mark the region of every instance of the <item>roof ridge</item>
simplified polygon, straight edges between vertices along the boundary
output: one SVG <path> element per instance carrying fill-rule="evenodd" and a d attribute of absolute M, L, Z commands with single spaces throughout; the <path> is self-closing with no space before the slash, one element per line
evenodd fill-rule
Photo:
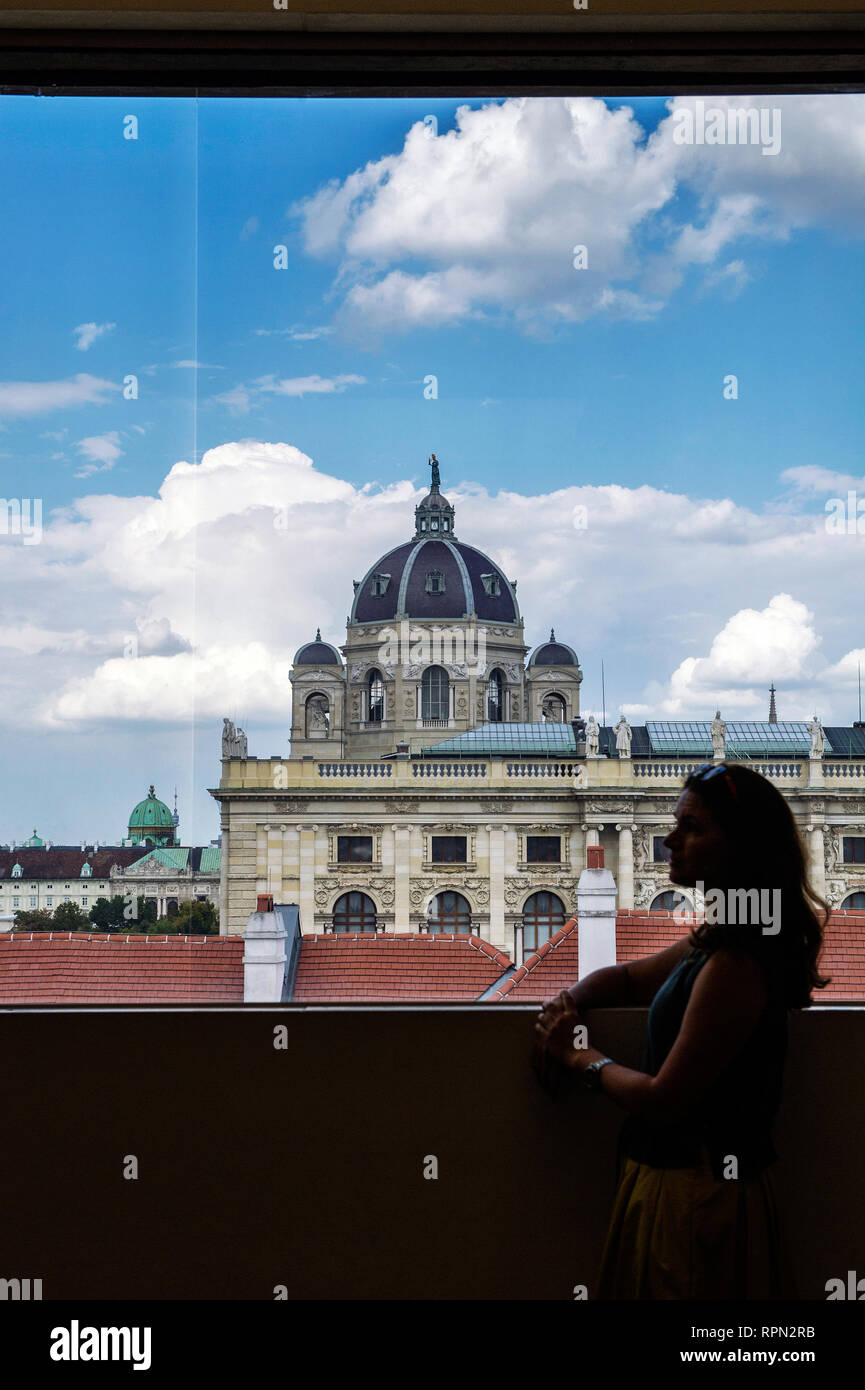
<path fill-rule="evenodd" d="M 501 987 L 490 995 L 490 999 L 502 999 L 516 988 L 517 984 L 524 979 L 554 950 L 578 928 L 578 919 L 576 912 L 550 939 L 529 955 L 523 963 L 506 979 L 502 982 Z"/>

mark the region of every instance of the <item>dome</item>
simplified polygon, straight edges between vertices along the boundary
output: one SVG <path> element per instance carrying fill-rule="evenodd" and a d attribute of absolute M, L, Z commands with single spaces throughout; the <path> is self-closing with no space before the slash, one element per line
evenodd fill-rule
<path fill-rule="evenodd" d="M 293 664 L 318 665 L 333 665 L 342 666 L 342 659 L 336 648 L 321 639 L 320 629 L 317 627 L 315 640 L 305 644 L 295 652 Z"/>
<path fill-rule="evenodd" d="M 527 666 L 579 666 L 578 658 L 572 648 L 556 640 L 554 631 L 552 628 L 549 641 L 537 647 L 530 655 Z"/>
<path fill-rule="evenodd" d="M 156 797 L 154 787 L 150 785 L 148 797 L 137 804 L 131 813 L 128 824 L 130 836 L 140 833 L 167 832 L 173 837 L 174 821 L 172 813 L 168 806 Z"/>
<path fill-rule="evenodd" d="M 357 587 L 349 621 L 362 623 L 393 620 L 398 615 L 417 620 L 444 621 L 470 616 L 502 623 L 519 622 L 519 611 L 514 589 L 498 565 L 482 552 L 452 538 L 414 538 L 388 552 L 372 566 Z M 429 509 L 425 498 L 424 511 Z"/>
<path fill-rule="evenodd" d="M 38 836 L 36 829 L 34 827 L 33 836 L 22 842 L 22 847 L 31 848 L 44 847 L 44 840 Z"/>

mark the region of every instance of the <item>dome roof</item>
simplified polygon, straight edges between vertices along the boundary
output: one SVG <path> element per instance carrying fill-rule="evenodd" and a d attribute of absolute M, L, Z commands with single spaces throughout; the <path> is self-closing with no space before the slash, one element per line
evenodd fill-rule
<path fill-rule="evenodd" d="M 32 837 L 22 842 L 22 847 L 34 848 L 37 847 L 44 847 L 44 840 L 38 836 L 36 829 L 34 828 Z"/>
<path fill-rule="evenodd" d="M 357 588 L 350 616 L 350 622 L 390 621 L 400 614 L 412 619 L 438 621 L 461 618 L 467 615 L 504 623 L 518 622 L 520 614 L 514 590 L 501 569 L 488 556 L 471 546 L 451 538 L 416 538 L 388 552 L 371 567 Z M 431 505 L 432 494 L 423 506 Z"/>
<path fill-rule="evenodd" d="M 174 824 L 172 813 L 168 806 L 156 797 L 154 787 L 150 785 L 148 797 L 137 804 L 130 815 L 128 826 L 130 831 L 156 828 L 173 830 Z"/>
<path fill-rule="evenodd" d="M 293 664 L 322 665 L 333 665 L 342 666 L 342 659 L 336 648 L 321 639 L 320 628 L 317 628 L 315 640 L 301 646 L 295 654 Z"/>
<path fill-rule="evenodd" d="M 540 645 L 532 652 L 527 663 L 528 666 L 579 666 L 577 655 L 572 648 L 556 640 L 554 631 L 552 628 L 549 641 Z"/>

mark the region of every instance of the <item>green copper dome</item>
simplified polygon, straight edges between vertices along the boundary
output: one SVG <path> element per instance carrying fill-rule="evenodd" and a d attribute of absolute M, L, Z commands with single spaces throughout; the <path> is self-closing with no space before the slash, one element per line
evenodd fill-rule
<path fill-rule="evenodd" d="M 174 822 L 171 810 L 166 804 L 155 796 L 155 788 L 151 784 L 147 797 L 136 805 L 131 813 L 128 824 L 129 839 L 142 844 L 147 840 L 157 843 L 172 843 L 174 838 Z"/>
<path fill-rule="evenodd" d="M 45 843 L 43 839 L 39 837 L 35 828 L 34 829 L 32 837 L 24 841 L 22 847 L 32 848 L 43 847 Z"/>

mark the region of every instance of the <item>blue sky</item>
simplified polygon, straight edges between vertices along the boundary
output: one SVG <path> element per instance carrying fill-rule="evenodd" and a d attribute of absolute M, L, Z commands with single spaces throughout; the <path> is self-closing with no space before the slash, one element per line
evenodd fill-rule
<path fill-rule="evenodd" d="M 724 651 L 778 642 L 776 681 L 793 718 L 821 699 L 826 721 L 850 719 L 850 676 L 862 641 L 859 613 L 836 601 L 839 576 L 856 587 L 861 541 L 826 548 L 823 501 L 863 477 L 863 98 L 745 98 L 783 109 L 784 146 L 775 159 L 755 149 L 675 149 L 667 136 L 671 111 L 665 101 L 305 100 L 0 98 L 0 235 L 5 273 L 0 284 L 0 491 L 7 498 L 42 498 L 46 537 L 39 546 L 0 536 L 7 610 L 0 626 L 0 708 L 22 751 L 0 806 L 0 841 L 39 830 L 57 840 L 120 835 L 119 822 L 153 779 L 164 796 L 178 783 L 188 840 L 213 837 L 219 694 L 268 745 L 287 734 L 289 694 L 279 683 L 292 650 L 320 621 L 331 641 L 342 641 L 352 579 L 407 533 L 413 506 L 405 487 L 426 485 L 428 453 L 438 453 L 445 489 L 458 498 L 458 535 L 501 557 L 519 581 L 530 646 L 552 623 L 581 652 L 588 709 L 601 656 L 607 665 L 607 711 L 699 717 L 724 697 L 731 717 L 761 715 L 767 668 L 717 670 Z M 274 469 L 274 506 L 297 468 L 304 501 L 292 514 L 298 553 L 308 541 L 307 506 L 328 522 L 298 571 L 287 567 L 280 609 L 259 617 L 256 593 L 273 579 L 249 503 L 250 476 Z M 596 500 L 597 529 L 546 545 L 537 529 L 584 494 Z M 148 661 L 114 707 L 106 695 L 125 632 L 139 632 Z M 272 653 L 274 689 L 259 701 L 242 673 L 246 641 Z M 214 617 L 237 592 L 247 602 L 230 651 Z M 327 509 L 377 496 L 374 525 L 334 520 Z M 668 572 L 663 527 L 692 547 Z M 164 483 L 194 489 L 167 523 Z M 296 452 L 251 461 L 251 440 Z M 187 478 L 176 465 L 199 465 L 209 450 L 220 467 Z M 588 273 L 569 264 L 575 242 L 589 245 Z M 122 399 L 127 374 L 138 377 L 138 400 Z M 726 374 L 738 377 L 738 400 L 723 399 Z M 159 698 L 190 680 L 188 701 Z M 274 269 L 273 247 L 287 247 L 287 269 Z M 438 399 L 424 399 L 423 380 L 437 377 Z M 123 139 L 126 117 L 137 120 L 137 139 Z M 328 524 L 346 547 L 328 545 Z"/>

